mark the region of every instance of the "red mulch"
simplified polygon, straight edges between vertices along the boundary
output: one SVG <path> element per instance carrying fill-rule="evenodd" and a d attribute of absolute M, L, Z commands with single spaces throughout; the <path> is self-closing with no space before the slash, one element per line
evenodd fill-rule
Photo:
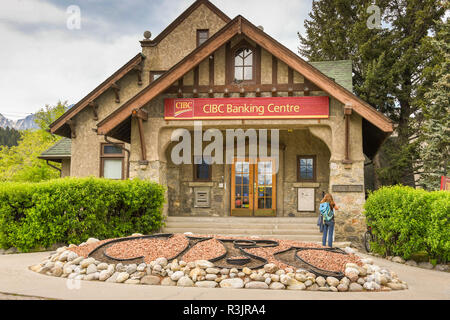
<path fill-rule="evenodd" d="M 106 252 L 109 256 L 120 259 L 129 259 L 144 256 L 144 261 L 148 263 L 160 257 L 172 258 L 185 249 L 189 242 L 188 238 L 182 234 L 174 234 L 173 237 L 166 239 L 162 238 L 130 240 L 116 243 L 106 249 Z M 311 264 L 320 268 L 331 271 L 344 271 L 346 263 L 355 263 L 362 266 L 360 259 L 355 255 L 344 255 L 336 253 L 317 250 L 305 250 L 298 253 L 299 257 Z M 288 249 L 293 246 L 298 247 L 323 248 L 319 244 L 290 240 L 284 240 L 266 237 L 237 237 L 236 239 L 246 240 L 264 239 L 265 240 L 274 240 L 278 242 L 280 246 L 274 247 L 244 249 L 248 252 L 266 259 L 270 263 L 274 263 L 280 268 L 284 269 L 290 266 L 275 259 L 274 254 L 281 251 Z M 213 239 L 199 242 L 180 259 L 189 262 L 197 260 L 207 260 L 218 257 L 225 253 L 225 247 L 216 239 L 234 239 L 236 238 L 231 236 L 205 235 L 195 235 L 195 237 L 213 237 Z M 107 239 L 96 243 L 72 248 L 69 249 L 81 256 L 87 257 L 90 252 L 100 245 L 114 239 Z"/>

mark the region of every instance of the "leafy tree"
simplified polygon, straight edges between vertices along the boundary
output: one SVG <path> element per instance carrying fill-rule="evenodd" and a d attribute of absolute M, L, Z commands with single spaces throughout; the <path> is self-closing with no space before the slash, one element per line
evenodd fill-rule
<path fill-rule="evenodd" d="M 442 58 L 442 63 L 432 72 L 436 72 L 437 81 L 433 83 L 432 88 L 424 95 L 428 102 L 424 109 L 424 120 L 421 129 L 420 146 L 421 144 L 420 155 L 422 162 L 422 172 L 420 180 L 420 184 L 427 189 L 435 190 L 439 189 L 440 183 L 440 176 L 444 175 L 448 176 L 450 171 L 450 164 L 448 160 L 450 153 L 450 46 L 449 19 L 444 22 L 439 24 L 440 29 L 432 43 Z"/>
<path fill-rule="evenodd" d="M 35 122 L 41 130 L 49 130 L 50 126 L 51 122 L 52 123 L 64 113 L 68 108 L 67 101 L 63 102 L 59 101 L 56 106 L 52 106 L 46 105 L 45 107 L 40 109 L 35 115 Z"/>
<path fill-rule="evenodd" d="M 53 135 L 47 131 L 49 124 L 62 114 L 67 107 L 65 103 L 58 102 L 56 106 L 47 106 L 38 112 L 38 116 L 36 121 L 40 128 L 36 130 L 26 130 L 21 132 L 19 141 L 17 146 L 8 147 L 6 146 L 0 146 L 0 181 L 25 181 L 36 182 L 59 177 L 59 172 L 48 166 L 44 160 L 38 159 L 38 156 L 61 138 Z"/>
<path fill-rule="evenodd" d="M 380 0 L 375 2 L 380 10 L 380 26 L 370 29 L 368 23 L 373 13 L 367 10 L 373 3 L 369 0 L 318 0 L 313 2 L 310 20 L 305 20 L 306 36 L 299 35 L 300 42 L 299 53 L 310 60 L 328 60 L 351 59 L 353 63 L 353 81 L 355 93 L 370 104 L 391 118 L 396 124 L 396 138 L 384 146 L 384 152 L 387 156 L 383 170 L 377 170 L 378 178 L 389 184 L 401 183 L 414 186 L 414 174 L 420 169 L 416 165 L 419 154 L 418 149 L 420 145 L 417 130 L 423 117 L 422 111 L 426 102 L 425 94 L 436 79 L 436 74 L 430 71 L 439 63 L 440 57 L 430 43 L 437 28 L 437 22 L 445 13 L 444 2 L 437 0 Z"/>

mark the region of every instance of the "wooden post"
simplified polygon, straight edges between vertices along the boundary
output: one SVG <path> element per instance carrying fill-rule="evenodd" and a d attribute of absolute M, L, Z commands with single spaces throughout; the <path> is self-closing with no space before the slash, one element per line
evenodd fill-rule
<path fill-rule="evenodd" d="M 350 117 L 352 113 L 352 106 L 347 104 L 344 108 L 345 124 L 345 158 L 343 162 L 345 164 L 351 164 L 352 162 L 350 158 Z"/>
<path fill-rule="evenodd" d="M 136 109 L 132 111 L 132 116 L 138 120 L 138 127 L 140 139 L 141 149 L 141 161 L 147 161 L 147 157 L 146 159 L 147 154 L 146 147 L 145 138 L 143 126 L 143 120 L 147 120 L 148 118 L 148 113 L 144 110 L 140 109 Z"/>

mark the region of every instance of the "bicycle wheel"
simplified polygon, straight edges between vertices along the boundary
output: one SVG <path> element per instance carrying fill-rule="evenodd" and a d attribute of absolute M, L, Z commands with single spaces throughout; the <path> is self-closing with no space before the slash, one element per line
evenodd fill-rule
<path fill-rule="evenodd" d="M 366 252 L 370 252 L 370 242 L 373 241 L 372 236 L 372 234 L 368 231 L 366 231 L 364 235 L 364 245 Z"/>

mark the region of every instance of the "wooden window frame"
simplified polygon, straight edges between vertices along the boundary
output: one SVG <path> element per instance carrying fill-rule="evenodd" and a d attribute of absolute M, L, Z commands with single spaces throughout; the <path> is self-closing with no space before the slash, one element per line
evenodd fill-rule
<path fill-rule="evenodd" d="M 231 84 L 257 84 L 260 72 L 260 56 L 258 48 L 250 44 L 247 40 L 243 39 L 237 44 L 231 48 L 227 48 L 230 52 L 227 54 L 228 60 L 227 64 L 228 68 L 228 79 Z M 252 62 L 252 80 L 240 80 L 237 82 L 235 82 L 235 60 L 236 52 L 242 48 L 246 48 L 251 50 L 253 55 Z"/>
<path fill-rule="evenodd" d="M 195 160 L 193 163 L 194 170 L 193 171 L 193 178 L 194 182 L 211 182 L 212 180 L 212 164 L 209 164 L 208 173 L 209 178 L 207 179 L 203 179 L 197 178 L 197 169 L 200 164 L 195 164 Z"/>
<path fill-rule="evenodd" d="M 150 78 L 150 83 L 151 83 L 156 80 L 155 77 L 155 75 L 159 75 L 161 76 L 167 71 L 161 70 L 157 70 L 159 71 L 154 70 L 156 71 L 150 71 L 149 76 L 150 74 L 149 80 Z"/>
<path fill-rule="evenodd" d="M 196 45 L 198 48 L 201 44 L 200 43 L 200 38 L 199 34 L 202 32 L 206 32 L 207 33 L 207 37 L 206 42 L 210 37 L 209 29 L 197 29 L 196 32 Z"/>
<path fill-rule="evenodd" d="M 316 182 L 317 178 L 317 156 L 315 155 L 297 155 L 297 160 L 296 164 L 297 170 L 297 182 Z M 300 164 L 300 160 L 302 159 L 313 159 L 313 178 L 311 179 L 302 179 L 301 177 Z"/>
<path fill-rule="evenodd" d="M 120 181 L 125 179 L 125 157 L 124 144 L 122 143 L 113 144 L 109 143 L 101 143 L 100 146 L 100 174 L 99 176 L 103 178 L 104 176 L 104 161 L 105 159 L 112 160 L 122 160 L 122 168 L 121 177 Z M 107 146 L 117 146 L 117 145 L 121 146 L 121 154 L 105 154 L 104 151 L 104 147 Z M 115 180 L 117 179 L 113 179 L 111 180 Z"/>

